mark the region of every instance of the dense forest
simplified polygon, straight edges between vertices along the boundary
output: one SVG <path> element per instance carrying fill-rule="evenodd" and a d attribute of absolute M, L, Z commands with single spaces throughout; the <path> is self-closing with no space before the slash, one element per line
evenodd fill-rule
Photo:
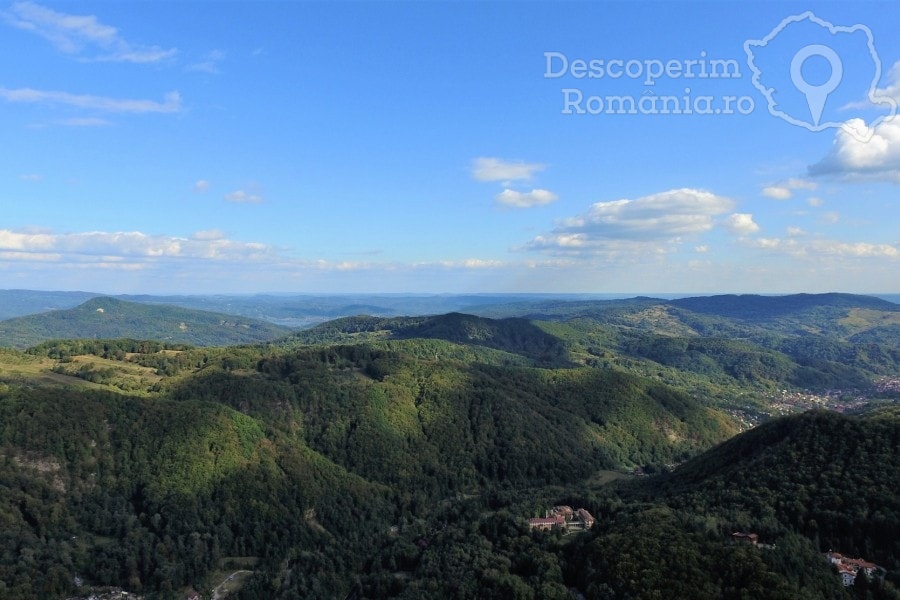
<path fill-rule="evenodd" d="M 190 588 L 204 593 L 244 568 L 239 598 L 566 598 L 578 593 L 587 598 L 896 598 L 900 572 L 900 417 L 890 391 L 875 392 L 874 378 L 896 376 L 896 343 L 852 340 L 855 334 L 890 330 L 890 317 L 869 317 L 867 330 L 858 319 L 839 335 L 808 334 L 820 347 L 783 332 L 754 340 L 657 331 L 645 326 L 647 314 L 625 328 L 625 303 L 617 303 L 615 320 L 580 313 L 550 320 L 492 319 L 454 313 L 432 317 L 347 318 L 261 345 L 198 348 L 175 340 L 91 339 L 46 341 L 23 352 L 0 349 L 0 597 L 7 599 L 85 597 L 111 585 L 148 598 L 184 598 Z M 766 397 L 787 388 L 805 394 L 812 381 L 869 395 L 858 416 L 818 410 L 777 419 L 766 413 Z M 526 519 L 561 504 L 585 508 L 598 518 L 589 532 L 530 532 Z M 830 549 L 878 563 L 885 570 L 846 589 L 821 553 Z M 752 403 L 765 422 L 747 432 L 734 410 Z M 734 531 L 755 531 L 762 545 L 733 544 Z"/>

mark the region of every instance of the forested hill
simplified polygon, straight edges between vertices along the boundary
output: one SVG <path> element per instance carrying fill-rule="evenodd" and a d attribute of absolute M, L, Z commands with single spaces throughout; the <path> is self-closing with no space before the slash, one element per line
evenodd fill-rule
<path fill-rule="evenodd" d="M 667 303 L 699 313 L 710 314 L 731 318 L 753 320 L 766 320 L 790 314 L 797 314 L 816 309 L 865 309 L 890 312 L 900 312 L 900 305 L 876 297 L 841 293 L 827 293 L 823 294 L 800 294 L 781 296 L 741 295 L 723 295 L 675 299 Z"/>
<path fill-rule="evenodd" d="M 591 536 L 566 552 L 579 564 L 578 572 L 594 574 L 594 582 L 581 577 L 584 586 L 598 589 L 602 580 L 617 597 L 667 590 L 670 597 L 695 598 L 738 597 L 737 589 L 762 598 L 896 598 L 900 554 L 900 412 L 893 408 L 857 417 L 817 411 L 777 419 L 738 436 L 679 467 L 674 472 L 627 486 L 615 507 L 608 504 L 605 509 L 614 513 Z M 862 557 L 883 567 L 890 573 L 886 580 L 860 581 L 846 595 L 840 590 L 838 577 L 819 553 L 832 549 L 850 557 Z M 765 549 L 730 548 L 723 544 L 734 531 L 756 532 Z M 655 536 L 665 536 L 672 553 L 678 548 L 679 562 L 671 561 L 660 555 Z M 626 575 L 636 564 L 653 565 L 638 585 Z M 709 578 L 683 577 L 683 564 L 718 575 Z M 617 544 L 620 552 L 608 552 Z"/>
<path fill-rule="evenodd" d="M 662 598 L 684 600 L 767 599 L 897 600 L 900 562 L 900 501 L 896 492 L 900 476 L 900 413 L 888 410 L 860 418 L 820 412 L 782 418 L 740 435 L 664 475 L 617 481 L 620 485 L 562 490 L 550 489 L 521 496 L 499 495 L 441 515 L 441 528 L 428 537 L 427 547 L 417 547 L 404 537 L 382 550 L 362 585 L 365 598 L 472 597 L 569 598 L 575 596 L 592 600 Z M 589 533 L 530 533 L 520 514 L 535 515 L 555 503 L 587 508 L 598 520 Z M 887 570 L 885 578 L 859 578 L 852 588 L 845 589 L 836 570 L 821 555 L 829 549 L 873 562 Z M 760 545 L 734 542 L 732 535 L 736 531 L 756 533 Z M 396 568 L 403 568 L 404 579 L 397 583 Z"/>
<path fill-rule="evenodd" d="M 823 411 L 814 411 L 771 421 L 732 439 L 682 466 L 653 484 L 653 494 L 663 493 L 675 505 L 684 507 L 702 505 L 723 513 L 771 516 L 757 519 L 751 524 L 763 534 L 775 534 L 769 528 L 788 527 L 810 538 L 817 538 L 822 546 L 840 548 L 854 555 L 868 555 L 876 561 L 900 561 L 900 411 L 896 407 L 877 410 L 862 416 L 852 416 Z"/>
<path fill-rule="evenodd" d="M 459 344 L 469 344 L 493 349 L 526 357 L 541 365 L 568 365 L 568 353 L 563 341 L 545 331 L 530 321 L 520 318 L 493 319 L 458 313 L 432 316 L 383 318 L 368 316 L 349 317 L 335 320 L 296 334 L 282 343 L 286 346 L 316 343 L 354 342 L 391 339 L 396 340 L 420 338 L 442 340 Z"/>
<path fill-rule="evenodd" d="M 76 338 L 97 339 L 124 338 L 146 339 L 205 346 L 250 343 L 270 340 L 289 333 L 288 329 L 263 321 L 248 318 L 176 307 L 132 303 L 106 297 L 92 299 L 72 309 L 59 310 L 0 321 L 0 346 L 23 348 L 48 340 Z"/>
<path fill-rule="evenodd" d="M 374 551 L 391 540 L 391 527 L 424 520 L 455 498 L 480 497 L 496 489 L 514 491 L 537 485 L 571 485 L 593 476 L 600 469 L 678 462 L 733 435 L 737 430 L 728 416 L 672 388 L 634 375 L 589 367 L 541 369 L 435 357 L 461 354 L 460 346 L 442 340 L 415 339 L 394 341 L 390 350 L 360 344 L 279 351 L 269 347 L 193 348 L 125 340 L 49 342 L 24 353 L 0 350 L 0 552 L 0 598 L 61 598 L 71 591 L 75 574 L 95 585 L 118 585 L 168 600 L 187 585 L 207 583 L 206 575 L 229 556 L 250 556 L 260 560 L 260 585 L 268 586 L 270 568 L 284 590 L 252 593 L 246 598 L 345 597 Z M 277 574 L 284 567 L 299 575 L 290 578 Z"/>

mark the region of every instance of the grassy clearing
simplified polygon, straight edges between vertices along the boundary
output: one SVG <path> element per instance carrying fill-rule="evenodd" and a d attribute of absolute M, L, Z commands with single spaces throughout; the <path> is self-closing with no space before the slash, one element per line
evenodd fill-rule
<path fill-rule="evenodd" d="M 632 477 L 631 475 L 620 471 L 606 470 L 601 470 L 596 472 L 588 479 L 587 484 L 592 488 L 602 487 L 614 481 Z"/>
<path fill-rule="evenodd" d="M 900 325 L 900 312 L 886 312 L 860 308 L 851 308 L 848 313 L 847 316 L 839 321 L 840 324 L 853 330 L 852 332 L 855 333 L 876 327 L 880 327 L 892 325 Z"/>

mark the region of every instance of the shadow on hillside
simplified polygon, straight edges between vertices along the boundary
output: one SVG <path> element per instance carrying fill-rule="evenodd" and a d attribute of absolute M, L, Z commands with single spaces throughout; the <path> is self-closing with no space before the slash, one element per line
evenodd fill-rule
<path fill-rule="evenodd" d="M 436 339 L 461 344 L 472 344 L 523 356 L 534 361 L 535 365 L 561 367 L 574 366 L 569 357 L 568 349 L 562 340 L 546 332 L 528 320 L 521 318 L 491 319 L 460 313 L 451 313 L 443 315 L 431 317 L 407 327 L 395 330 L 390 337 L 394 339 L 410 339 L 417 338 Z"/>

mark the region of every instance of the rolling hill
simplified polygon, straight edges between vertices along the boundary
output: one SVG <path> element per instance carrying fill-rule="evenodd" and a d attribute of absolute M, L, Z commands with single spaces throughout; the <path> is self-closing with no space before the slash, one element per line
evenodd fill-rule
<path fill-rule="evenodd" d="M 285 347 L 316 343 L 337 343 L 388 340 L 431 339 L 483 347 L 523 356 L 543 366 L 568 364 L 567 352 L 562 340 L 543 330 L 530 321 L 520 318 L 492 319 L 459 313 L 450 313 L 442 315 L 415 317 L 398 317 L 388 318 L 364 316 L 340 318 L 298 333 L 282 342 Z"/>
<path fill-rule="evenodd" d="M 75 338 L 100 339 L 123 338 L 147 339 L 205 346 L 251 343 L 270 340 L 289 333 L 288 329 L 267 322 L 230 315 L 174 307 L 132 303 L 105 297 L 91 299 L 74 308 L 48 312 L 0 321 L 0 344 L 9 347 L 24 348 L 47 340 Z"/>

